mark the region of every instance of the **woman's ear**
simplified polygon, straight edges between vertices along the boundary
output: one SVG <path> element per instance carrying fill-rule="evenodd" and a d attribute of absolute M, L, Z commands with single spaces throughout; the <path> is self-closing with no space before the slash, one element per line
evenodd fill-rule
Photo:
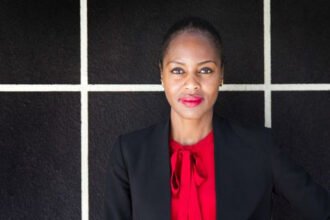
<path fill-rule="evenodd" d="M 162 65 L 160 61 L 158 64 L 158 65 L 160 73 L 162 74 Z"/>
<path fill-rule="evenodd" d="M 224 82 L 224 66 L 221 67 L 220 76 L 220 81 L 221 79 L 220 83 L 220 86 L 222 86 Z"/>
<path fill-rule="evenodd" d="M 162 85 L 163 83 L 163 72 L 161 63 L 159 63 L 160 79 Z"/>

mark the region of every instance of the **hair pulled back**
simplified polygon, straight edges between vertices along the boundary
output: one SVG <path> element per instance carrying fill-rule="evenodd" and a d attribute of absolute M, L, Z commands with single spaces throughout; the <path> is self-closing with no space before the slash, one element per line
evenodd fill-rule
<path fill-rule="evenodd" d="M 166 53 L 169 45 L 172 39 L 176 36 L 182 33 L 187 32 L 198 32 L 206 35 L 214 44 L 218 52 L 221 62 L 221 66 L 225 65 L 224 64 L 223 46 L 221 36 L 213 25 L 207 21 L 201 18 L 197 17 L 187 17 L 183 19 L 178 21 L 173 25 L 170 28 L 166 33 L 163 39 L 160 53 L 159 62 L 161 68 L 163 64 L 163 60 Z"/>

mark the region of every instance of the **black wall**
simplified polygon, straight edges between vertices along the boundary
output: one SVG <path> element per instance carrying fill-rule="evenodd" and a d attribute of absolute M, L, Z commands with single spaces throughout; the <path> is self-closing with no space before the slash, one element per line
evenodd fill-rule
<path fill-rule="evenodd" d="M 160 84 L 157 63 L 160 42 L 165 31 L 175 20 L 190 15 L 196 15 L 208 19 L 219 29 L 223 37 L 226 59 L 225 84 L 264 84 L 263 0 L 246 1 L 240 0 L 140 1 L 136 3 L 126 0 L 89 0 L 88 5 L 88 74 L 89 84 Z M 81 219 L 81 193 L 80 92 L 11 92 L 0 90 L 0 219 Z M 80 39 L 79 0 L 20 1 L 16 0 L 1 0 L 0 5 L 0 88 L 2 84 L 80 84 Z M 319 83 L 330 83 L 330 78 L 328 61 L 330 57 L 330 18 L 329 14 L 330 4 L 327 0 L 299 1 L 273 0 L 271 4 L 271 31 L 272 83 L 280 84 Z M 104 174 L 109 152 L 115 138 L 120 134 L 155 123 L 168 114 L 169 107 L 162 92 L 88 92 L 89 148 L 89 219 L 102 220 L 103 214 Z M 318 183 L 330 190 L 330 113 L 330 89 L 322 91 L 273 91 L 271 95 L 272 101 L 272 125 L 275 141 L 295 161 L 306 169 Z M 215 109 L 220 114 L 247 124 L 264 125 L 264 91 L 222 91 L 219 96 Z M 274 220 L 298 220 L 303 219 L 283 198 L 274 196 Z"/>
<path fill-rule="evenodd" d="M 81 219 L 81 181 L 80 150 L 80 92 L 8 92 L 4 89 L 0 93 L 0 220 L 14 219 Z M 80 84 L 80 59 L 79 0 L 74 0 L 0 0 L 0 89 L 3 84 L 60 84 L 64 83 L 73 84 Z"/>

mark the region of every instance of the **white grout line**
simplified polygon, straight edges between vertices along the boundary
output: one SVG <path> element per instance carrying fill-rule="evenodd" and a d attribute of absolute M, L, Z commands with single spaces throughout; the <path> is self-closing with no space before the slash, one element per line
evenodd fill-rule
<path fill-rule="evenodd" d="M 90 84 L 89 87 L 89 91 L 114 92 L 152 92 L 163 91 L 163 87 L 159 84 L 110 84 Z"/>
<path fill-rule="evenodd" d="M 271 119 L 272 115 L 270 114 L 272 114 L 271 109 L 271 91 L 269 89 L 265 89 L 264 94 L 264 125 L 266 127 L 271 128 Z"/>
<path fill-rule="evenodd" d="M 81 86 L 78 84 L 0 84 L 0 92 L 78 92 L 81 90 Z"/>
<path fill-rule="evenodd" d="M 225 84 L 218 90 L 223 91 L 263 91 L 264 89 L 264 85 L 262 84 Z"/>
<path fill-rule="evenodd" d="M 271 86 L 271 90 L 274 91 L 330 91 L 330 84 L 272 84 Z"/>
<path fill-rule="evenodd" d="M 89 218 L 89 203 L 88 174 L 88 121 L 88 92 L 82 90 L 81 93 L 81 197 L 82 207 L 82 220 L 88 220 Z"/>
<path fill-rule="evenodd" d="M 271 127 L 271 120 L 272 116 L 271 107 L 272 102 L 271 99 L 271 0 L 264 0 L 263 4 L 264 4 L 263 10 L 264 28 L 264 84 L 265 88 L 264 93 L 264 111 L 265 127 Z"/>
<path fill-rule="evenodd" d="M 41 84 L 43 85 L 35 84 L 0 84 L 0 92 L 78 92 L 82 91 L 99 92 L 153 92 L 164 91 L 161 85 L 157 84 L 86 84 L 86 82 L 80 85 L 78 84 L 47 84 L 49 85 Z M 218 89 L 221 91 L 241 91 L 245 92 L 254 91 L 262 91 L 266 90 L 275 91 L 330 91 L 330 83 L 314 83 L 306 83 L 302 84 L 271 84 L 267 86 L 263 84 L 225 84 Z M 87 75 L 87 63 L 84 64 L 85 67 L 81 67 L 82 71 Z"/>
<path fill-rule="evenodd" d="M 86 91 L 81 91 L 81 196 L 82 220 L 88 220 L 89 218 L 89 191 L 88 166 L 88 92 Z"/>
<path fill-rule="evenodd" d="M 81 98 L 81 214 L 82 220 L 89 220 L 89 187 L 88 152 L 88 90 L 88 33 L 87 4 L 87 0 L 80 0 L 80 48 L 81 60 L 80 58 L 81 66 L 80 84 Z"/>

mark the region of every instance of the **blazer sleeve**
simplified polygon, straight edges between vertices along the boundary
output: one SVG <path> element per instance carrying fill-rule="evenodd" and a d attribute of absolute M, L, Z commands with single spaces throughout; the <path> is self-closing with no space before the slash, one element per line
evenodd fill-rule
<path fill-rule="evenodd" d="M 313 181 L 311 177 L 302 167 L 295 163 L 271 141 L 272 169 L 273 178 L 274 186 L 273 192 L 282 196 L 287 199 L 291 206 L 301 213 L 305 218 L 312 220 L 330 220 L 330 193 L 324 188 L 319 185 Z M 269 140 L 272 140 L 271 136 Z"/>
<path fill-rule="evenodd" d="M 125 164 L 125 160 L 123 155 L 121 143 L 121 136 L 116 141 L 110 153 L 110 157 L 107 168 L 106 173 L 105 198 L 105 220 L 131 220 L 132 218 L 130 188 L 127 169 Z"/>

